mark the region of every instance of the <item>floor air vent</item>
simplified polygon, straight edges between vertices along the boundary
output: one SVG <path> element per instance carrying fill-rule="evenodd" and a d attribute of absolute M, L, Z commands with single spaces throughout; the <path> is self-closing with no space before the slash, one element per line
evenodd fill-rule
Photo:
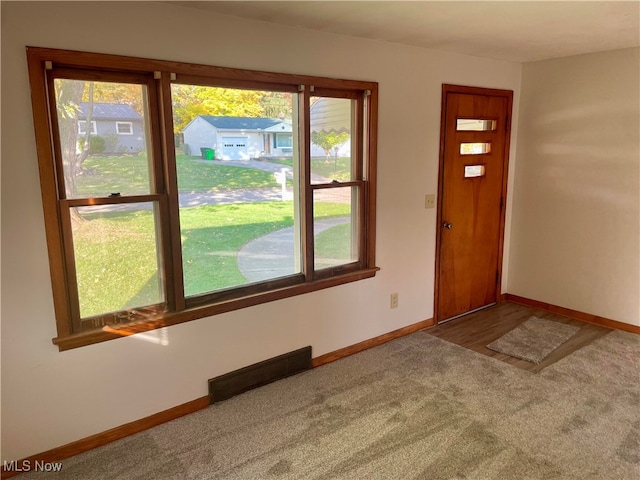
<path fill-rule="evenodd" d="M 225 400 L 239 394 L 304 371 L 311 369 L 311 345 L 303 348 L 260 362 L 209 380 L 209 394 L 210 404 Z"/>

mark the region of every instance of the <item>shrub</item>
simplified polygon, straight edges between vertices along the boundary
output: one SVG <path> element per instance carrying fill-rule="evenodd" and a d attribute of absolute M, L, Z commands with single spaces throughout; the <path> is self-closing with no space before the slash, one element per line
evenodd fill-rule
<path fill-rule="evenodd" d="M 103 154 L 106 148 L 106 144 L 105 140 L 101 137 L 96 135 L 90 137 L 89 152 L 90 155 L 97 154 Z M 78 140 L 78 144 L 80 151 L 84 150 L 85 146 L 85 137 L 80 137 Z"/>
<path fill-rule="evenodd" d="M 104 136 L 105 146 L 104 152 L 110 153 L 112 152 L 116 152 L 116 150 L 118 146 L 118 135 L 116 134 L 108 134 Z"/>

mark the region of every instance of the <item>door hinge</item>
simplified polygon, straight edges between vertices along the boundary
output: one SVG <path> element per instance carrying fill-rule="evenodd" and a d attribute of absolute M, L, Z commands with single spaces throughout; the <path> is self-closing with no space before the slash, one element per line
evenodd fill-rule
<path fill-rule="evenodd" d="M 499 282 L 500 273 L 499 270 L 496 270 L 495 283 L 498 284 Z"/>
<path fill-rule="evenodd" d="M 500 205 L 499 207 L 501 212 L 504 207 L 504 197 L 501 197 L 500 200 Z"/>
<path fill-rule="evenodd" d="M 509 131 L 510 125 L 510 117 L 507 115 L 505 123 L 505 131 Z"/>

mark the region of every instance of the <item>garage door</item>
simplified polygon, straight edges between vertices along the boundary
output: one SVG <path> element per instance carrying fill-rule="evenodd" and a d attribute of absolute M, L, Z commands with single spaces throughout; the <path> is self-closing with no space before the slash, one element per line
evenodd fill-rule
<path fill-rule="evenodd" d="M 248 137 L 223 137 L 223 159 L 238 160 L 247 159 L 249 158 L 248 151 Z"/>

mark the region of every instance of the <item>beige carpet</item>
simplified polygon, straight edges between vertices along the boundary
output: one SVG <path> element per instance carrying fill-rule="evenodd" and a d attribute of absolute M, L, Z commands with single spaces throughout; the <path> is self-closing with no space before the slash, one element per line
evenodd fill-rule
<path fill-rule="evenodd" d="M 524 322 L 487 346 L 489 349 L 534 363 L 539 364 L 551 353 L 575 334 L 580 329 L 574 326 L 532 316 Z"/>
<path fill-rule="evenodd" d="M 637 480 L 640 476 L 640 384 L 639 380 L 640 336 L 615 331 L 559 361 L 537 375 L 420 332 L 244 394 L 203 410 L 65 461 L 62 472 L 49 478 L 83 480 L 260 479 L 477 480 Z M 34 473 L 22 478 L 43 478 Z"/>

